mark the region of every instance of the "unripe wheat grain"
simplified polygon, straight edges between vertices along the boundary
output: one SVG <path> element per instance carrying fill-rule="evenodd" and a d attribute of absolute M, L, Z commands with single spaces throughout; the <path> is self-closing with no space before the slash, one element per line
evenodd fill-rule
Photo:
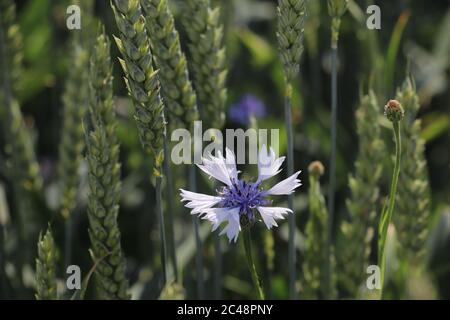
<path fill-rule="evenodd" d="M 182 3 L 182 8 L 183 12 L 182 21 L 187 33 L 189 39 L 188 44 L 190 56 L 189 57 L 189 67 L 192 72 L 193 78 L 201 113 L 206 122 L 212 127 L 221 129 L 225 121 L 225 105 L 227 97 L 226 83 L 227 71 L 226 67 L 225 50 L 223 43 L 223 26 L 220 20 L 220 7 L 212 9 L 210 0 L 187 0 Z"/>
<path fill-rule="evenodd" d="M 130 95 L 133 100 L 135 109 L 135 118 L 138 128 L 141 142 L 144 148 L 154 159 L 154 175 L 158 176 L 162 176 L 161 167 L 164 159 L 163 146 L 165 131 L 164 106 L 160 94 L 160 85 L 157 71 L 153 67 L 153 58 L 145 25 L 146 21 L 142 14 L 141 8 L 138 0 L 113 0 L 112 6 L 118 28 L 120 32 L 120 36 L 115 38 L 116 43 L 122 55 L 121 64 L 124 71 L 126 84 Z"/>
<path fill-rule="evenodd" d="M 50 227 L 49 227 L 43 237 L 41 234 L 38 242 L 38 256 L 36 260 L 36 300 L 54 300 L 58 299 L 57 295 L 56 274 L 56 266 L 57 262 L 56 253 L 56 247 Z"/>
<path fill-rule="evenodd" d="M 166 115 L 170 128 L 176 128 L 181 125 L 191 130 L 193 126 L 193 121 L 197 120 L 198 116 L 196 96 L 189 78 L 186 58 L 181 48 L 178 31 L 175 28 L 173 16 L 168 6 L 168 0 L 141 0 L 142 9 L 145 14 L 147 30 L 150 40 L 156 66 L 160 71 L 161 89 L 166 108 Z"/>
<path fill-rule="evenodd" d="M 128 285 L 125 275 L 125 261 L 120 242 L 120 233 L 117 221 L 121 187 L 120 176 L 119 147 L 115 133 L 116 121 L 113 106 L 112 68 L 110 54 L 110 42 L 103 31 L 97 39 L 90 65 L 90 113 L 93 124 L 93 130 L 87 134 L 87 157 L 89 168 L 89 182 L 90 190 L 88 206 L 88 214 L 90 226 L 89 230 L 93 259 L 100 262 L 95 270 L 96 283 L 97 291 L 102 299 L 130 299 L 127 293 Z"/>

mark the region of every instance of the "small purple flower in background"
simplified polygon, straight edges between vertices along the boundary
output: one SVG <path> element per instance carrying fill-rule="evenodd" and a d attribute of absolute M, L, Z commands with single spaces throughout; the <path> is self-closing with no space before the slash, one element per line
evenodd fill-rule
<path fill-rule="evenodd" d="M 256 221 L 256 213 L 262 220 L 268 229 L 277 226 L 276 220 L 283 219 L 288 213 L 292 213 L 291 209 L 280 207 L 270 207 L 271 202 L 268 197 L 274 195 L 289 195 L 302 184 L 298 178 L 299 171 L 267 190 L 261 189 L 261 183 L 279 173 L 285 157 L 276 158 L 275 153 L 271 147 L 269 152 L 264 144 L 258 155 L 258 178 L 256 182 L 249 182 L 238 178 L 239 172 L 236 167 L 236 161 L 234 153 L 227 148 L 225 158 L 219 151 L 217 157 L 211 156 L 202 159 L 203 164 L 197 166 L 208 175 L 225 184 L 217 190 L 217 194 L 213 196 L 188 191 L 181 189 L 182 201 L 188 202 L 184 205 L 191 210 L 191 214 L 196 214 L 213 223 L 213 232 L 224 222 L 229 222 L 219 235 L 226 234 L 230 242 L 236 242 L 242 226 L 250 225 Z"/>
<path fill-rule="evenodd" d="M 257 97 L 253 95 L 248 94 L 241 97 L 240 101 L 230 107 L 229 112 L 229 116 L 231 120 L 237 123 L 244 125 L 248 125 L 250 122 L 250 118 L 253 117 L 257 118 L 262 117 L 266 115 L 266 107 L 264 103 Z"/>

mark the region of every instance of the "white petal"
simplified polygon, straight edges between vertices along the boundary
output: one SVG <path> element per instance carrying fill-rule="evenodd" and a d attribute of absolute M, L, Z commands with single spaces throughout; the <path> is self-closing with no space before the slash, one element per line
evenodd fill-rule
<path fill-rule="evenodd" d="M 227 148 L 226 151 L 226 158 L 222 156 L 221 152 L 218 150 L 218 156 L 214 157 L 213 155 L 209 154 L 208 158 L 202 158 L 202 164 L 197 166 L 203 171 L 211 177 L 213 177 L 229 186 L 233 185 L 232 184 L 232 180 L 237 180 L 237 173 L 236 166 L 235 157 L 232 151 Z"/>
<path fill-rule="evenodd" d="M 297 178 L 301 171 L 299 171 L 294 174 L 286 179 L 280 182 L 267 191 L 266 192 L 267 195 L 288 195 L 294 192 L 294 191 L 297 187 L 301 186 L 301 181 Z"/>
<path fill-rule="evenodd" d="M 228 148 L 226 148 L 226 160 L 227 168 L 232 179 L 237 180 L 238 178 L 238 173 L 236 165 L 236 159 L 234 153 Z"/>
<path fill-rule="evenodd" d="M 213 226 L 212 232 L 214 231 L 224 222 L 229 222 L 222 231 L 220 235 L 226 234 L 230 242 L 232 241 L 237 242 L 238 235 L 241 229 L 240 225 L 239 208 L 211 208 L 206 210 L 206 215 L 202 218 L 208 220 L 212 222 Z"/>
<path fill-rule="evenodd" d="M 284 219 L 284 215 L 286 215 L 293 212 L 290 209 L 281 207 L 256 207 L 259 212 L 267 228 L 270 229 L 274 226 L 278 226 L 275 220 L 277 219 L 281 220 Z"/>
<path fill-rule="evenodd" d="M 188 202 L 184 205 L 188 208 L 193 209 L 190 214 L 201 214 L 205 212 L 205 209 L 210 208 L 219 203 L 222 199 L 221 197 L 217 197 L 203 194 L 194 192 L 187 191 L 180 188 L 181 193 L 180 194 L 182 198 L 181 202 L 186 201 Z"/>
<path fill-rule="evenodd" d="M 285 159 L 285 157 L 276 158 L 274 150 L 270 147 L 269 153 L 268 154 L 266 145 L 263 145 L 259 152 L 258 159 L 258 170 L 259 174 L 258 181 L 263 181 L 272 177 L 279 173 L 281 170 L 280 168 Z"/>

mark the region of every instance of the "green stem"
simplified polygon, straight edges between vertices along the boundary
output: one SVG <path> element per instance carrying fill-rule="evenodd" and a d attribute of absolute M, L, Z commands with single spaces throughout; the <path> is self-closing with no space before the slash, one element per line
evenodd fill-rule
<path fill-rule="evenodd" d="M 175 199 L 173 192 L 173 178 L 170 164 L 169 145 L 167 135 L 164 140 L 164 167 L 166 178 L 166 198 L 168 199 L 167 203 L 168 217 L 168 225 L 169 246 L 170 254 L 172 262 L 174 277 L 176 282 L 180 282 L 180 275 L 178 271 L 178 266 L 177 262 L 176 249 L 175 237 L 174 228 L 174 212 L 173 199 Z"/>
<path fill-rule="evenodd" d="M 218 231 L 213 235 L 214 241 L 215 258 L 214 261 L 214 298 L 219 301 L 222 297 L 222 255 L 221 240 L 219 235 L 219 231 Z"/>
<path fill-rule="evenodd" d="M 286 88 L 285 99 L 285 123 L 287 134 L 287 175 L 290 176 L 294 173 L 294 149 L 293 138 L 292 115 L 292 87 L 291 83 L 288 83 Z M 293 213 L 288 216 L 289 226 L 289 234 L 288 255 L 289 277 L 289 293 L 290 299 L 296 299 L 296 294 L 295 286 L 296 280 L 296 257 L 295 234 L 296 230 L 295 221 L 295 214 Z M 288 207 L 294 212 L 294 195 L 292 194 L 288 196 Z"/>
<path fill-rule="evenodd" d="M 395 163 L 393 175 L 391 184 L 391 188 L 389 198 L 389 202 L 387 211 L 382 213 L 387 215 L 387 217 L 382 216 L 381 219 L 382 223 L 381 228 L 380 240 L 379 240 L 381 244 L 378 249 L 379 258 L 378 260 L 380 265 L 381 273 L 381 286 L 380 299 L 382 299 L 383 295 L 384 284 L 386 267 L 386 254 L 385 250 L 386 244 L 388 227 L 390 223 L 393 213 L 395 205 L 395 200 L 397 189 L 398 180 L 400 172 L 401 146 L 401 142 L 400 125 L 398 121 L 393 121 L 393 129 L 395 138 L 396 148 Z"/>
<path fill-rule="evenodd" d="M 7 279 L 4 267 L 5 263 L 4 250 L 4 239 L 5 241 L 4 234 L 4 227 L 0 222 L 0 293 L 3 297 L 7 297 Z"/>
<path fill-rule="evenodd" d="M 196 246 L 196 262 L 197 284 L 197 292 L 199 300 L 203 300 L 205 296 L 204 294 L 205 290 L 204 291 L 203 258 L 203 245 L 202 240 L 200 236 L 199 225 L 199 220 L 197 216 L 193 215 L 192 218 L 193 227 L 194 227 Z M 196 185 L 195 164 L 191 164 L 189 167 L 189 186 L 191 191 L 195 192 L 197 188 Z"/>
<path fill-rule="evenodd" d="M 156 179 L 156 208 L 159 220 L 160 229 L 161 247 L 161 261 L 163 277 L 163 287 L 167 282 L 167 275 L 166 256 L 167 248 L 166 244 L 165 227 L 163 210 L 162 205 L 162 191 L 161 193 L 162 185 L 162 176 L 158 176 Z"/>
<path fill-rule="evenodd" d="M 244 246 L 247 260 L 252 278 L 252 280 L 256 289 L 258 294 L 258 298 L 261 300 L 265 300 L 265 296 L 264 292 L 263 287 L 257 273 L 252 254 L 251 243 L 251 232 L 249 227 L 243 229 Z"/>
<path fill-rule="evenodd" d="M 331 64 L 332 70 L 331 93 L 331 107 L 332 111 L 331 116 L 331 153 L 330 160 L 328 202 L 328 212 L 329 214 L 327 228 L 327 239 L 326 252 L 327 262 L 325 272 L 325 279 L 326 291 L 327 293 L 331 292 L 331 254 L 332 238 L 335 203 L 336 173 L 336 164 L 337 142 L 337 114 L 338 110 L 337 103 L 337 45 L 333 45 L 332 48 Z"/>

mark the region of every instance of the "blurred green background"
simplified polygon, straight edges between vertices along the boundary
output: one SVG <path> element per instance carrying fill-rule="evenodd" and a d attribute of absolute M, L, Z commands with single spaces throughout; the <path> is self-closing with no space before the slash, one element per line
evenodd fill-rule
<path fill-rule="evenodd" d="M 402 82 L 409 68 L 415 78 L 421 102 L 422 136 L 426 141 L 426 153 L 432 193 L 432 240 L 428 252 L 431 281 L 420 288 L 433 284 L 437 297 L 450 299 L 450 107 L 449 76 L 450 54 L 450 14 L 449 1 L 396 0 L 392 1 L 350 1 L 349 10 L 343 19 L 339 47 L 339 96 L 336 212 L 335 235 L 339 222 L 346 216 L 345 200 L 348 194 L 348 174 L 352 172 L 358 145 L 354 115 L 361 90 L 365 93 L 370 85 L 374 88 L 380 102 L 394 97 L 395 90 Z M 20 25 L 24 38 L 25 69 L 20 81 L 22 90 L 18 96 L 27 124 L 34 134 L 38 158 L 45 183 L 47 206 L 42 212 L 51 221 L 59 247 L 63 249 L 64 227 L 55 205 L 58 192 L 55 180 L 62 112 L 61 98 L 66 74 L 72 63 L 68 55 L 70 33 L 66 27 L 66 9 L 71 1 L 30 0 L 17 2 Z M 267 114 L 257 119 L 259 128 L 280 128 L 281 147 L 280 154 L 285 154 L 284 119 L 282 115 L 284 82 L 282 67 L 278 58 L 276 35 L 276 0 L 215 0 L 221 5 L 225 28 L 229 70 L 228 85 L 229 93 L 228 106 L 238 103 L 244 95 L 251 94 L 264 104 Z M 156 217 L 153 213 L 154 193 L 149 180 L 148 164 L 140 146 L 118 60 L 114 59 L 116 105 L 120 123 L 118 131 L 121 147 L 123 186 L 119 223 L 134 297 L 155 298 L 159 296 L 159 247 Z M 297 218 L 302 231 L 306 215 L 307 165 L 314 160 L 321 160 L 327 168 L 330 151 L 330 22 L 325 1 L 311 0 L 305 31 L 305 50 L 301 64 L 301 74 L 294 89 L 295 167 L 302 170 L 303 185 L 296 196 Z M 274 249 L 256 246 L 264 278 L 270 285 L 269 297 L 287 299 L 287 223 L 282 223 L 274 233 Z M 228 245 L 224 238 L 223 277 L 223 298 L 252 298 L 253 290 L 240 245 Z M 175 230 L 187 297 L 196 298 L 195 275 L 190 271 L 195 269 L 193 232 L 188 211 L 183 209 L 177 198 L 173 202 L 177 205 Z M 72 263 L 80 265 L 85 274 L 91 268 L 86 210 L 87 180 L 84 168 L 74 227 L 74 245 Z M 210 226 L 202 222 L 202 233 L 206 239 L 204 255 L 206 282 L 212 283 L 214 265 L 212 240 L 208 236 Z M 118 34 L 108 1 L 96 1 L 96 14 L 106 25 L 108 35 Z M 365 8 L 373 3 L 381 7 L 381 30 L 367 30 Z M 390 172 L 383 175 L 382 194 L 388 194 Z M 3 288 L 0 298 L 18 298 L 11 289 Z M 175 174 L 177 187 L 187 186 L 182 174 Z M 225 128 L 243 127 L 229 117 Z M 267 252 L 275 253 L 274 265 L 267 264 Z M 2 187 L 9 198 L 9 190 L 0 171 Z M 391 130 L 386 124 L 386 141 L 391 141 Z M 171 5 L 177 19 L 177 0 L 172 0 Z M 256 243 L 263 243 L 263 233 L 258 231 Z M 207 190 L 207 180 L 200 180 L 201 188 Z M 117 48 L 112 45 L 112 57 L 118 57 Z M 61 263 L 59 276 L 63 278 L 65 269 Z M 184 31 L 181 25 L 177 23 L 183 42 Z M 14 207 L 5 209 L 14 217 Z M 212 286 L 207 285 L 208 295 L 213 294 Z M 183 173 L 185 168 L 175 168 L 176 173 Z M 403 297 L 401 293 L 394 293 L 394 297 Z M 328 181 L 325 177 L 323 183 L 325 189 Z M 389 152 L 386 162 L 393 157 Z M 303 245 L 299 236 L 299 249 Z M 380 107 L 381 118 L 384 102 Z"/>

